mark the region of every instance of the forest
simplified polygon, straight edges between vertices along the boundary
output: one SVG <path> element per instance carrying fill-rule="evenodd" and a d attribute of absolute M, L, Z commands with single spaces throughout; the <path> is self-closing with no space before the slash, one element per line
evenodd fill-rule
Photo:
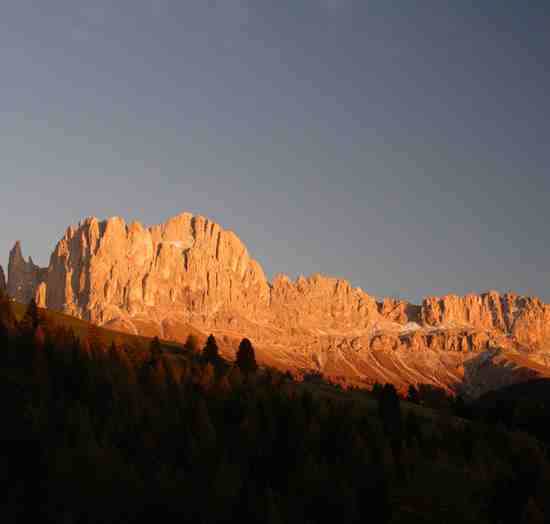
<path fill-rule="evenodd" d="M 5 295 L 0 300 L 0 408 L 3 415 L 0 462 L 2 482 L 1 514 L 4 522 L 22 522 L 30 519 L 67 524 L 173 522 L 188 523 L 437 523 L 542 523 L 550 521 L 550 456 L 546 436 L 515 425 L 511 418 L 491 416 L 491 408 L 477 409 L 454 401 L 439 408 L 423 401 L 413 389 L 404 400 L 390 384 L 379 385 L 372 391 L 348 390 L 317 380 L 297 380 L 290 374 L 257 365 L 251 341 L 243 339 L 233 363 L 220 357 L 214 335 L 201 347 L 193 336 L 182 346 L 128 336 L 115 336 L 95 326 L 77 331 L 60 316 L 37 308 L 33 301 L 22 311 Z"/>

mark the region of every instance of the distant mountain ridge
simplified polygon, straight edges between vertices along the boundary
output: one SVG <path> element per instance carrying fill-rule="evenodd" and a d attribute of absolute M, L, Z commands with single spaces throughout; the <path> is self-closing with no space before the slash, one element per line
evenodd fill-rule
<path fill-rule="evenodd" d="M 536 298 L 493 292 L 463 296 L 426 297 L 420 305 L 390 298 L 379 301 L 344 280 L 319 275 L 293 280 L 280 274 L 269 283 L 260 264 L 252 258 L 243 242 L 232 232 L 205 217 L 183 213 L 160 225 L 147 228 L 135 221 L 129 224 L 116 216 L 103 221 L 91 217 L 68 229 L 52 253 L 48 268 L 41 268 L 23 257 L 20 244 L 16 243 L 10 254 L 7 289 L 16 300 L 26 302 L 33 296 L 41 306 L 62 312 L 114 329 L 178 340 L 183 325 L 214 333 L 230 348 L 245 335 L 255 343 L 261 361 L 297 371 L 317 370 L 334 380 L 366 386 L 376 381 L 393 383 L 404 389 L 408 384 L 425 383 L 476 395 L 497 386 L 540 376 L 550 376 L 550 306 Z"/>

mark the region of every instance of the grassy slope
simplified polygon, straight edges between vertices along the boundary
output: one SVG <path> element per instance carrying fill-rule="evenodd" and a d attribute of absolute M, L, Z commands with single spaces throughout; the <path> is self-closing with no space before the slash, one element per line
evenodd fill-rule
<path fill-rule="evenodd" d="M 42 309 L 41 311 L 48 321 L 54 324 L 64 326 L 70 329 L 80 338 L 85 338 L 90 329 L 91 324 L 83 320 L 61 313 L 51 310 Z M 106 329 L 99 327 L 98 329 L 104 342 L 109 345 L 114 342 L 118 345 L 126 345 L 142 349 L 148 348 L 151 338 Z M 12 302 L 12 310 L 19 321 L 23 316 L 26 310 L 26 305 Z M 167 351 L 176 351 L 182 349 L 182 344 L 171 341 L 162 341 L 163 348 Z M 202 337 L 202 333 L 196 332 Z"/>
<path fill-rule="evenodd" d="M 347 390 L 336 387 L 324 381 L 318 383 L 301 383 L 299 388 L 315 395 L 356 404 L 360 409 L 377 414 L 378 402 L 375 397 L 364 390 Z M 98 328 L 104 343 L 109 344 L 114 341 L 118 345 L 125 345 L 144 350 L 148 348 L 151 338 L 108 329 Z M 42 312 L 50 322 L 70 328 L 80 338 L 86 337 L 91 326 L 89 322 L 52 310 L 41 309 Z M 436 410 L 402 401 L 403 414 L 406 414 L 411 411 L 421 418 L 432 419 L 440 413 Z M 165 351 L 171 353 L 179 353 L 183 347 L 182 344 L 172 341 L 161 341 L 162 346 Z M 18 320 L 22 318 L 26 310 L 26 306 L 18 303 L 12 303 L 12 308 Z M 194 333 L 201 345 L 205 342 L 206 336 L 196 329 Z M 464 419 L 457 419 L 458 422 Z"/>

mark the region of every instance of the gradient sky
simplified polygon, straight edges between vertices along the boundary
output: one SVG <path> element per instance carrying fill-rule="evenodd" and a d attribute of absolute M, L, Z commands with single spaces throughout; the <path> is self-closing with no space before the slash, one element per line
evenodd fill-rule
<path fill-rule="evenodd" d="M 416 300 L 427 294 L 461 293 L 493 289 L 538 295 L 550 303 L 550 65 L 550 11 L 545 2 L 468 1 L 274 0 L 152 0 L 146 1 L 0 0 L 0 195 L 0 260 L 4 266 L 14 240 L 22 240 L 24 253 L 43 265 L 67 226 L 89 215 L 122 217 L 152 225 L 184 210 L 206 215 L 238 234 L 270 276 L 281 271 L 294 276 L 319 272 L 344 277 L 376 296 L 394 295 Z"/>

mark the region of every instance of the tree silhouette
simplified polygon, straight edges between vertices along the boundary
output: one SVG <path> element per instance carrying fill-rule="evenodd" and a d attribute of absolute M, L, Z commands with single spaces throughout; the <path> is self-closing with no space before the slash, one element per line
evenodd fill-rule
<path fill-rule="evenodd" d="M 205 390 L 209 390 L 213 385 L 215 378 L 215 373 L 214 366 L 209 361 L 204 367 L 200 378 L 200 382 L 201 387 Z"/>
<path fill-rule="evenodd" d="M 202 356 L 205 362 L 215 365 L 219 362 L 220 357 L 219 356 L 219 351 L 216 340 L 213 334 L 210 334 L 203 349 Z"/>
<path fill-rule="evenodd" d="M 256 362 L 254 349 L 249 339 L 244 338 L 241 342 L 238 349 L 236 357 L 236 361 L 237 365 L 243 373 L 247 374 L 255 372 L 257 370 L 258 366 Z"/>
<path fill-rule="evenodd" d="M 160 341 L 158 337 L 154 337 L 151 342 L 150 345 L 151 362 L 156 362 L 160 360 L 162 356 L 162 350 Z"/>
<path fill-rule="evenodd" d="M 402 428 L 402 417 L 399 398 L 395 387 L 391 384 L 385 384 L 379 399 L 379 415 L 381 419 L 384 431 L 390 443 L 393 456 L 400 475 L 403 474 L 401 458 L 402 450 L 402 439 L 403 435 Z"/>
<path fill-rule="evenodd" d="M 406 399 L 408 401 L 415 404 L 420 404 L 420 397 L 417 389 L 413 385 L 409 385 L 408 391 Z"/>
<path fill-rule="evenodd" d="M 24 316 L 23 317 L 20 326 L 22 331 L 28 333 L 34 333 L 38 326 L 43 323 L 43 319 L 41 314 L 34 298 L 30 300 Z"/>
<path fill-rule="evenodd" d="M 400 438 L 402 429 L 402 419 L 399 398 L 395 387 L 391 384 L 385 384 L 379 399 L 379 414 L 386 434 L 394 438 L 396 437 Z"/>
<path fill-rule="evenodd" d="M 293 383 L 291 376 L 269 368 L 253 381 L 241 378 L 257 366 L 251 341 L 242 339 L 235 363 L 230 368 L 220 356 L 214 336 L 210 336 L 202 359 L 188 351 L 173 355 L 162 351 L 161 341 L 115 337 L 93 326 L 80 340 L 73 331 L 57 324 L 58 316 L 30 307 L 26 322 L 32 330 L 34 312 L 44 314 L 34 332 L 5 329 L 14 322 L 0 300 L 0 351 L 1 362 L 0 379 L 3 454 L 0 463 L 9 481 L 2 505 L 4 520 L 11 522 L 42 519 L 51 522 L 150 522 L 152 518 L 185 522 L 265 522 L 269 524 L 337 521 L 342 522 L 406 522 L 421 514 L 426 522 L 440 522 L 456 508 L 456 519 L 451 515 L 447 522 L 481 522 L 527 524 L 550 522 L 550 464 L 547 457 L 547 445 L 522 432 L 512 432 L 483 418 L 460 421 L 405 404 L 402 421 L 399 394 L 392 385 L 376 386 L 380 420 L 373 420 L 372 406 L 358 391 L 330 391 L 331 385 Z M 531 415 L 529 400 L 525 406 L 513 404 L 523 418 Z M 436 487 L 437 501 L 418 493 L 431 494 Z M 104 338 L 101 351 L 92 350 L 100 341 Z M 441 482 L 448 475 L 454 482 Z"/>
<path fill-rule="evenodd" d="M 383 388 L 383 387 L 379 382 L 375 382 L 374 386 L 373 384 L 372 393 L 377 397 L 378 397 L 382 394 Z"/>

